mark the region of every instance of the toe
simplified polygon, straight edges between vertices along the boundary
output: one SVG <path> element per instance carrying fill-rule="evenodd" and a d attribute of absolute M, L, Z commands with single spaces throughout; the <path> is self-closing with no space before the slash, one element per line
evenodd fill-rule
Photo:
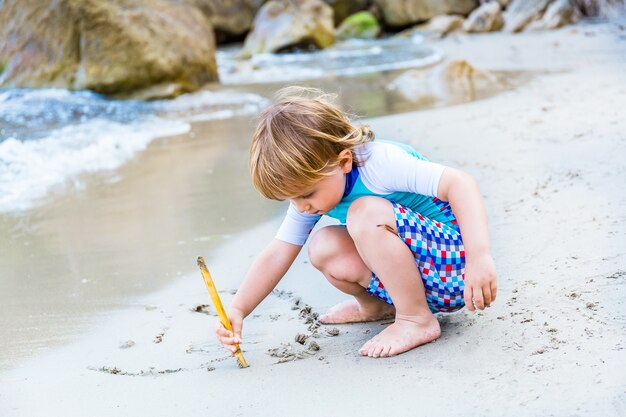
<path fill-rule="evenodd" d="M 385 345 L 377 345 L 373 350 L 373 354 L 372 356 L 376 358 L 380 357 L 385 347 Z"/>
<path fill-rule="evenodd" d="M 364 344 L 359 350 L 359 354 L 363 356 L 367 356 L 371 342 L 371 340 L 370 340 Z"/>
<path fill-rule="evenodd" d="M 367 355 L 370 357 L 373 357 L 374 353 L 374 351 L 378 346 L 378 344 L 373 340 L 368 349 Z"/>
<path fill-rule="evenodd" d="M 392 348 L 392 346 L 385 346 L 381 353 L 381 357 L 388 357 L 393 355 L 390 355 L 390 352 Z"/>

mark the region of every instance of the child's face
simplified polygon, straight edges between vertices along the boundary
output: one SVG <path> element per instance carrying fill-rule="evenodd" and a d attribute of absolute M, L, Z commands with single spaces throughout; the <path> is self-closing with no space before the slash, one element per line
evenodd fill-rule
<path fill-rule="evenodd" d="M 308 189 L 304 190 L 301 195 L 290 200 L 296 207 L 298 211 L 311 214 L 318 214 L 322 215 L 327 213 L 337 205 L 342 200 L 345 187 L 345 175 L 352 170 L 352 156 L 350 150 L 345 150 L 339 155 L 345 157 L 340 165 L 333 168 L 331 175 L 325 177 Z"/>

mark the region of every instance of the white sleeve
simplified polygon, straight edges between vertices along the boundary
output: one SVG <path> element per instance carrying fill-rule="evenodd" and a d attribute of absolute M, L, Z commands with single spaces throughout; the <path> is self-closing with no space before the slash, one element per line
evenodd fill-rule
<path fill-rule="evenodd" d="M 301 246 L 303 246 L 315 225 L 321 217 L 321 215 L 303 213 L 298 211 L 294 205 L 290 203 L 290 204 L 285 217 L 275 237 L 280 240 L 289 243 Z"/>
<path fill-rule="evenodd" d="M 438 185 L 445 167 L 443 165 L 419 159 L 398 146 L 382 143 L 373 143 L 369 151 L 365 164 L 360 170 L 365 185 L 372 191 L 379 194 L 389 194 L 395 192 L 409 192 L 433 197 L 437 196 Z"/>

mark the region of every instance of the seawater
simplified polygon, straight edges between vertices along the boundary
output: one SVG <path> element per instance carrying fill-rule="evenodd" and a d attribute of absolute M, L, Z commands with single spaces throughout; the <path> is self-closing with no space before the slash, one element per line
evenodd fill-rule
<path fill-rule="evenodd" d="M 27 209 L 41 201 L 51 189 L 70 182 L 80 188 L 80 175 L 87 172 L 113 171 L 142 151 L 153 139 L 186 133 L 190 129 L 190 121 L 232 118 L 257 112 L 268 101 L 255 94 L 214 92 L 206 91 L 186 95 L 170 101 L 161 100 L 148 102 L 111 100 L 100 95 L 84 91 L 74 92 L 57 89 L 20 89 L 0 92 L 0 212 L 13 212 Z"/>

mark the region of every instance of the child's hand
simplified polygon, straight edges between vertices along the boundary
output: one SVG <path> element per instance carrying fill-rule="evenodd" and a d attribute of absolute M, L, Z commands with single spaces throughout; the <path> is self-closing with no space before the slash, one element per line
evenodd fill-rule
<path fill-rule="evenodd" d="M 231 332 L 222 325 L 220 321 L 217 322 L 214 329 L 218 339 L 227 350 L 229 350 L 232 356 L 237 349 L 235 345 L 242 343 L 241 335 L 243 318 L 244 318 L 243 314 L 238 309 L 229 309 L 227 314 L 233 328 L 233 332 Z"/>
<path fill-rule="evenodd" d="M 493 259 L 489 253 L 485 254 L 466 258 L 465 272 L 464 283 L 465 281 L 464 298 L 466 306 L 470 311 L 474 312 L 477 308 L 481 310 L 489 306 L 496 298 L 497 288 L 495 266 Z"/>

